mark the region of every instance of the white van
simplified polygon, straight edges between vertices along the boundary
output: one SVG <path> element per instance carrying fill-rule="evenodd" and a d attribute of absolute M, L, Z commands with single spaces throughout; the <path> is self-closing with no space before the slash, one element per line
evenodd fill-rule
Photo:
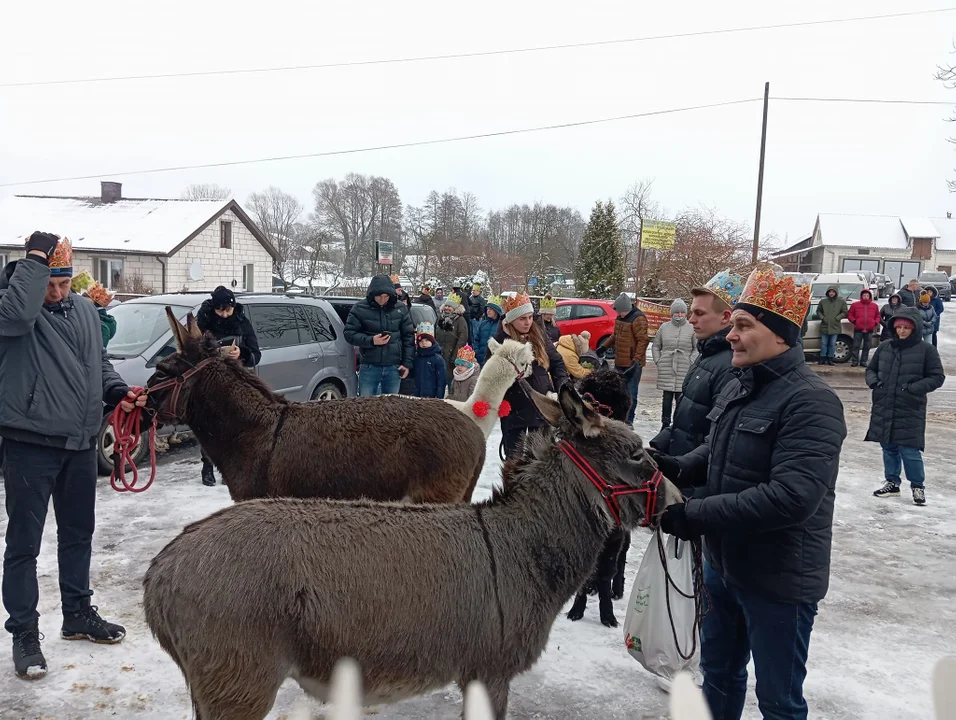
<path fill-rule="evenodd" d="M 811 283 L 812 299 L 823 299 L 829 287 L 836 287 L 838 294 L 848 301 L 848 303 L 858 300 L 861 292 L 869 287 L 869 283 L 865 275 L 859 272 L 846 272 L 840 273 L 818 274 Z"/>

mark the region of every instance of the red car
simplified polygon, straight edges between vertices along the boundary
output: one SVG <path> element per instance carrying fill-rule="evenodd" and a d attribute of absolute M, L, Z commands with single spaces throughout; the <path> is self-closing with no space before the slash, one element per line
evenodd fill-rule
<path fill-rule="evenodd" d="M 612 301 L 582 299 L 558 301 L 555 317 L 555 321 L 562 334 L 578 334 L 586 330 L 590 332 L 589 344 L 591 349 L 595 349 L 613 334 L 615 322 L 617 315 L 612 306 Z"/>

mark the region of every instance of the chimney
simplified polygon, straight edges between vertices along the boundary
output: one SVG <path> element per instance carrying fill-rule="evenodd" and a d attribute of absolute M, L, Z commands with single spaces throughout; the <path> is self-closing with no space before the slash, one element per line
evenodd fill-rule
<path fill-rule="evenodd" d="M 948 211 L 947 210 L 946 217 L 947 215 L 947 219 L 952 219 L 952 213 Z"/>
<path fill-rule="evenodd" d="M 122 184 L 118 182 L 106 181 L 101 181 L 101 203 L 112 203 L 122 199 Z"/>

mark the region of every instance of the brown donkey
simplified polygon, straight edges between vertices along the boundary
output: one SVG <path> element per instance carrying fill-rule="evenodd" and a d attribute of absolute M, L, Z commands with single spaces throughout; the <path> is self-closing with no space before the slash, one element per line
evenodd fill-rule
<path fill-rule="evenodd" d="M 602 495 L 568 455 L 576 451 L 606 482 L 634 487 L 655 476 L 656 469 L 637 435 L 622 423 L 598 416 L 567 383 L 559 393 L 559 403 L 534 393 L 535 404 L 568 445 L 558 445 L 545 434 L 528 436 L 523 451 L 505 465 L 506 489 L 476 505 L 422 505 L 352 501 L 273 499 L 239 503 L 189 526 L 154 558 L 144 578 L 144 613 L 152 633 L 183 671 L 199 720 L 257 720 L 267 715 L 285 678 L 294 678 L 306 692 L 325 701 L 333 667 L 339 658 L 351 657 L 360 664 L 367 705 L 391 702 L 456 683 L 463 689 L 474 679 L 486 684 L 497 719 L 505 718 L 510 681 L 535 663 L 547 644 L 550 628 L 564 605 L 588 579 L 614 522 Z M 628 493 L 618 498 L 621 525 L 633 529 L 644 517 L 645 495 Z M 681 499 L 679 490 L 663 479 L 658 490 L 658 510 Z M 414 475 L 418 464 L 403 471 Z"/>
<path fill-rule="evenodd" d="M 190 314 L 185 328 L 166 308 L 179 352 L 161 361 L 146 387 L 178 379 L 180 383 L 150 394 L 150 402 L 164 422 L 176 418 L 187 423 L 222 475 L 234 501 L 268 497 L 318 497 L 344 499 L 405 500 L 415 502 L 469 502 L 484 463 L 486 441 L 477 425 L 461 423 L 461 412 L 441 400 L 393 396 L 352 398 L 296 404 L 278 397 L 257 377 L 235 361 L 222 358 L 214 341 L 203 337 Z"/>

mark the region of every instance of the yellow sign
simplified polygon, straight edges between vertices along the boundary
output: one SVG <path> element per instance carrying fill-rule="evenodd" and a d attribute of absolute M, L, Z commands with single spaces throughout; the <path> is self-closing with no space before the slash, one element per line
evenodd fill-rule
<path fill-rule="evenodd" d="M 641 247 L 646 249 L 669 250 L 674 247 L 676 232 L 676 224 L 672 222 L 651 220 L 643 220 L 641 230 Z"/>

